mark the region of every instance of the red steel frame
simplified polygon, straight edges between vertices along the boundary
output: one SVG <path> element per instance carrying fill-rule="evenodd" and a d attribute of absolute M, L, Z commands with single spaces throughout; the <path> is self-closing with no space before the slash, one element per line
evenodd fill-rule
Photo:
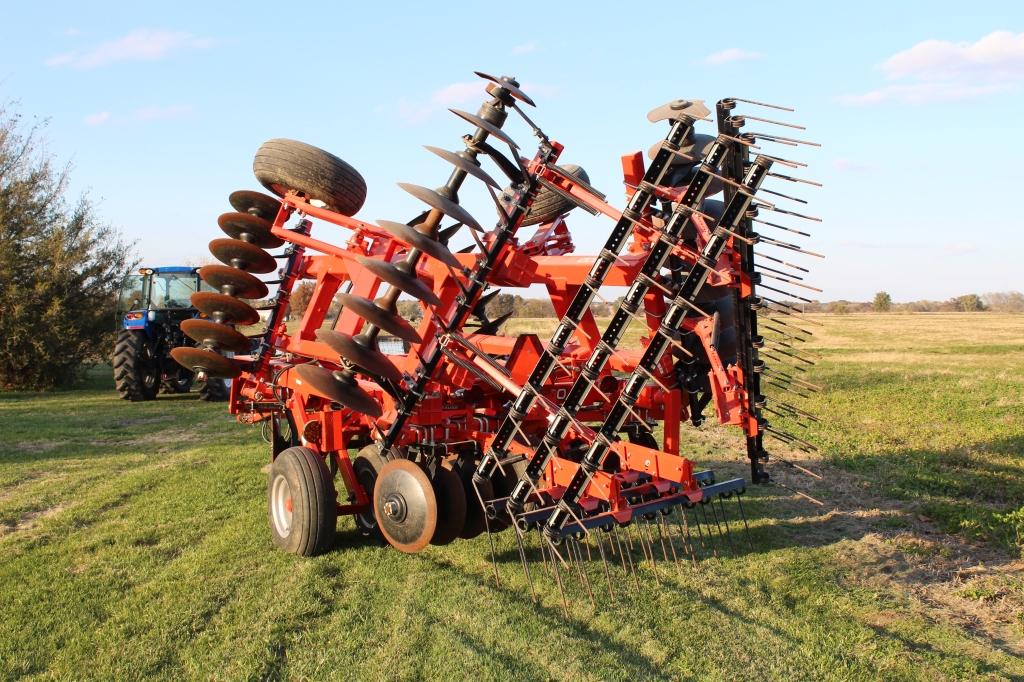
<path fill-rule="evenodd" d="M 373 381 L 360 379 L 359 386 L 382 404 L 384 412 L 378 420 L 330 403 L 296 381 L 292 366 L 312 360 L 340 369 L 338 355 L 315 338 L 341 285 L 351 282 L 348 293 L 375 299 L 382 282 L 357 262 L 358 255 L 390 260 L 408 247 L 374 225 L 315 206 L 293 192 L 284 197 L 272 233 L 297 248 L 293 267 L 284 272 L 278 299 L 286 301 L 297 280 L 315 280 L 312 298 L 297 328 L 290 333 L 282 315 L 265 340 L 276 353 L 263 352 L 259 362 L 232 383 L 230 411 L 246 424 L 269 419 L 280 411 L 279 397 L 304 445 L 334 459 L 352 503 L 338 505 L 339 514 L 368 512 L 369 495 L 356 480 L 348 452 L 351 442 L 365 442 L 384 430 L 395 416 L 394 400 Z M 418 331 L 425 344 L 441 343 L 450 361 L 443 362 L 396 445 L 400 447 L 418 442 L 476 442 L 485 450 L 508 400 L 519 392 L 541 351 L 541 339 L 531 334 L 512 337 L 444 332 L 426 308 Z M 698 503 L 703 495 L 694 478 L 694 463 L 680 454 L 680 426 L 689 417 L 683 393 L 672 375 L 671 359 L 665 358 L 634 408 L 637 417 L 664 423 L 662 450 L 621 441 L 615 444 L 619 473 L 598 472 L 585 492 L 584 508 L 604 503 L 619 521 L 628 520 L 630 511 L 620 491 L 646 474 L 652 477 L 646 485 L 661 494 L 675 491 Z M 575 249 L 563 217 L 539 227 L 530 239 L 509 242 L 487 281 L 497 287 L 523 287 L 545 285 L 557 315 L 562 316 L 593 263 L 593 257 L 568 255 Z M 700 339 L 711 365 L 710 378 L 719 423 L 739 425 L 749 434 L 757 434 L 757 422 L 749 415 L 739 367 L 724 367 L 712 343 L 711 320 L 688 321 L 688 328 Z M 591 353 L 601 334 L 592 312 L 587 312 L 538 405 L 521 427 L 525 433 L 544 433 L 549 415 L 570 388 L 580 365 Z M 641 351 L 617 351 L 599 380 L 568 439 L 587 437 L 585 422 L 603 420 L 602 404 L 616 397 L 620 383 L 614 375 L 633 371 Z M 621 256 L 605 282 L 609 287 L 632 284 L 658 232 L 648 216 L 636 226 L 628 252 Z M 461 274 L 426 256 L 420 259 L 416 273 L 442 301 L 437 311 L 443 319 L 456 305 Z M 616 221 L 622 213 L 556 167 L 531 164 L 528 170 L 598 212 Z M 284 227 L 295 215 L 352 230 L 348 240 L 341 247 Z M 707 280 L 709 285 L 750 289 L 731 242 Z M 539 490 L 556 500 L 578 467 L 570 460 L 553 456 Z M 647 330 L 655 330 L 666 307 L 665 291 L 653 286 L 645 300 Z M 643 158 L 639 152 L 622 158 L 627 197 L 644 174 Z M 675 255 L 693 264 L 710 234 L 699 214 L 692 218 L 698 234 L 696 250 L 677 245 Z M 352 311 L 342 310 L 333 328 L 345 334 L 358 334 L 365 322 Z M 420 361 L 415 346 L 406 356 L 390 356 L 400 370 L 412 375 Z M 476 254 L 456 254 L 464 268 L 472 268 Z M 662 198 L 673 199 L 675 190 L 660 188 Z M 508 358 L 502 365 L 490 356 Z"/>

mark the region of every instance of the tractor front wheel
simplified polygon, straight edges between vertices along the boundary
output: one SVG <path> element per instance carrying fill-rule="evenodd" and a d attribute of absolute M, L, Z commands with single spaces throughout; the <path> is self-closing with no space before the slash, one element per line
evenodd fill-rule
<path fill-rule="evenodd" d="M 118 334 L 112 361 L 116 389 L 123 400 L 138 401 L 153 400 L 159 391 L 161 378 L 159 363 L 153 357 L 145 333 L 141 331 L 123 330 Z"/>
<path fill-rule="evenodd" d="M 268 506 L 270 526 L 274 544 L 285 551 L 307 557 L 322 554 L 333 545 L 336 528 L 337 512 L 335 490 L 331 476 L 322 458 L 307 447 L 292 447 L 280 452 L 271 466 L 268 484 Z"/>

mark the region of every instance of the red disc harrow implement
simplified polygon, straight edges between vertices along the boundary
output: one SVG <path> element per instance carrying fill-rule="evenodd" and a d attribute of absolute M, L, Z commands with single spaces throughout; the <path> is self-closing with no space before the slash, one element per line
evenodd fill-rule
<path fill-rule="evenodd" d="M 665 134 L 648 152 L 623 156 L 626 207 L 611 206 L 579 167 L 560 163 L 563 150 L 523 112 L 534 103 L 514 79 L 481 74 L 488 97 L 476 114 L 452 110 L 471 127 L 457 151 L 426 147 L 451 167 L 447 182 L 436 189 L 400 183 L 425 209 L 407 222 L 356 219 L 367 191 L 357 170 L 327 152 L 293 140 L 271 139 L 255 155 L 256 178 L 278 198 L 251 191 L 234 192 L 210 251 L 224 264 L 199 271 L 221 294 L 197 294 L 208 317 L 184 329 L 200 346 L 178 359 L 201 376 L 233 378 L 229 408 L 242 423 L 263 424 L 274 451 L 268 493 L 273 540 L 284 550 L 312 556 L 332 546 L 338 514 L 353 514 L 358 528 L 406 553 L 500 531 L 514 532 L 527 574 L 525 539 L 533 534 L 558 581 L 588 554 L 631 570 L 645 561 L 678 561 L 733 548 L 725 500 L 734 500 L 733 526 L 747 523 L 740 500 L 746 486 L 744 478 L 719 479 L 681 452 L 681 429 L 699 427 L 708 415 L 743 431 L 752 483 L 767 482 L 765 435 L 802 450 L 812 445 L 771 423 L 798 424 L 814 418 L 788 401 L 819 388 L 802 377 L 810 362 L 795 349 L 810 333 L 797 305 L 806 298 L 777 287 L 813 289 L 803 281 L 808 268 L 790 261 L 818 255 L 770 233 L 808 234 L 778 220 L 815 219 L 775 202 L 807 202 L 768 188 L 769 180 L 816 185 L 792 174 L 804 165 L 763 151 L 768 144 L 794 147 L 814 143 L 747 129 L 748 124 L 798 126 L 735 112 L 739 106 L 773 107 L 737 97 L 718 101 L 713 115 L 701 100 L 675 100 L 647 115 Z M 545 286 L 559 321 L 551 336 L 497 334 L 507 315 L 491 319 L 486 307 L 500 289 Z M 597 256 L 576 256 L 566 216 L 576 207 L 608 218 L 614 224 Z M 499 216 L 491 229 L 460 205 L 459 192 L 467 182 L 483 183 Z M 262 295 L 275 284 L 265 331 L 248 336 L 234 326 L 251 324 L 259 311 L 240 299 Z M 520 114 L 539 142 L 531 156 L 502 129 L 510 113 Z M 603 330 L 591 309 L 604 286 L 626 288 Z M 298 323 L 288 318 L 291 293 L 303 281 L 313 281 L 312 298 Z M 642 348 L 625 348 L 621 340 L 631 323 L 642 327 Z M 471 247 L 453 251 L 447 244 L 458 233 L 471 235 Z M 419 314 L 400 316 L 399 299 L 414 301 Z M 262 283 L 256 276 L 277 270 L 279 277 Z M 766 397 L 770 387 L 788 393 L 784 398 Z"/>

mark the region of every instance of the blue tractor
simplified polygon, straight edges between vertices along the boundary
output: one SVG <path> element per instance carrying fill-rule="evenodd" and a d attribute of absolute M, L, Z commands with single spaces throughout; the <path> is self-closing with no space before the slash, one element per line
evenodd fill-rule
<path fill-rule="evenodd" d="M 176 347 L 196 345 L 179 329 L 182 321 L 198 317 L 200 312 L 190 302 L 192 294 L 198 291 L 216 291 L 199 278 L 198 268 L 186 267 L 140 268 L 137 273 L 129 273 L 123 280 L 118 303 L 118 333 L 112 360 L 116 388 L 122 399 L 133 401 L 153 400 L 160 393 L 189 393 L 195 378 L 194 374 L 171 358 L 170 351 Z M 202 384 L 200 398 L 206 400 L 225 400 L 228 396 L 228 387 L 224 380 L 211 378 Z"/>

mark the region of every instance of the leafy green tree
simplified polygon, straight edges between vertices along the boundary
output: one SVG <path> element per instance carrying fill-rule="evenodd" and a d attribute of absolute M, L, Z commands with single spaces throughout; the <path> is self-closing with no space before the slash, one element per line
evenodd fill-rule
<path fill-rule="evenodd" d="M 112 342 L 114 312 L 117 291 L 124 273 L 133 265 L 130 246 L 115 229 L 100 223 L 87 197 L 68 198 L 69 167 L 57 168 L 52 156 L 44 151 L 40 125 L 25 126 L 11 106 L 0 103 L 0 387 L 38 389 L 71 384 L 85 363 L 105 358 Z"/>
<path fill-rule="evenodd" d="M 979 295 L 975 294 L 968 294 L 953 298 L 951 302 L 956 310 L 960 312 L 978 312 L 983 311 L 987 308 Z"/>
<path fill-rule="evenodd" d="M 891 296 L 885 291 L 881 291 L 875 294 L 873 302 L 873 309 L 877 312 L 888 312 L 891 310 L 892 302 Z"/>

